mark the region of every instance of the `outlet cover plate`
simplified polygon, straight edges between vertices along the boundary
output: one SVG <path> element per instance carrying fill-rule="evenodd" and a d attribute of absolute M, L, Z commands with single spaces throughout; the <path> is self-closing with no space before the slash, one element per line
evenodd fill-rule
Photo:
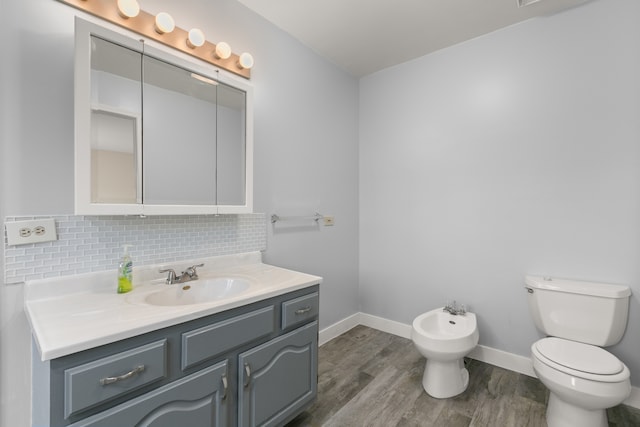
<path fill-rule="evenodd" d="M 5 222 L 7 241 L 7 245 L 17 245 L 37 243 L 57 240 L 57 236 L 54 218 L 41 218 L 43 219 Z"/>

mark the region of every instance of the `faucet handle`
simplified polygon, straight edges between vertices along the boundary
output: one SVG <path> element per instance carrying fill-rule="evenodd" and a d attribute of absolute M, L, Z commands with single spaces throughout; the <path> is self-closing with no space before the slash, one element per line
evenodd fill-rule
<path fill-rule="evenodd" d="M 167 279 L 165 281 L 166 284 L 174 284 L 176 281 L 176 274 L 174 270 L 170 268 L 166 269 L 162 269 L 158 271 L 161 273 L 168 273 Z"/>
<path fill-rule="evenodd" d="M 445 307 L 444 306 L 443 311 L 449 312 L 450 314 L 455 315 L 465 315 L 466 313 L 466 308 L 465 304 L 458 304 L 456 300 L 452 301 L 448 300 Z"/>
<path fill-rule="evenodd" d="M 189 267 L 182 273 L 186 273 L 190 277 L 193 279 L 197 279 L 198 277 L 196 268 L 203 267 L 204 265 L 204 263 L 200 263 L 202 264 L 197 264 Z"/>

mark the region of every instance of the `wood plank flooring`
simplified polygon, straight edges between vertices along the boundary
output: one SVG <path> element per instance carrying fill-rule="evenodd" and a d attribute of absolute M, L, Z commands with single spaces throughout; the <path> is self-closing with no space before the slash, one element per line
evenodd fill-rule
<path fill-rule="evenodd" d="M 335 427 L 386 427 L 399 426 L 494 427 L 498 426 L 515 427 L 546 427 L 545 414 L 548 390 L 536 379 L 471 359 L 466 360 L 471 379 L 468 389 L 460 395 L 450 399 L 435 399 L 425 394 L 421 382 L 425 361 L 409 340 L 362 326 L 358 326 L 320 347 L 318 397 L 314 405 L 289 423 L 286 427 L 320 426 Z M 640 426 L 640 410 L 621 405 L 608 411 L 610 427 L 624 427 Z"/>

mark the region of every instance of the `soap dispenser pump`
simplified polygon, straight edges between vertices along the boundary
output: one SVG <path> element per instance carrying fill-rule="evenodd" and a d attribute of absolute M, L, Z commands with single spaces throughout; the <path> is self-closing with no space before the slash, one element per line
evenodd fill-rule
<path fill-rule="evenodd" d="M 124 252 L 119 264 L 118 271 L 118 282 L 117 293 L 125 293 L 130 291 L 133 289 L 132 282 L 132 261 L 128 251 L 128 248 L 132 245 L 125 244 L 123 246 Z"/>

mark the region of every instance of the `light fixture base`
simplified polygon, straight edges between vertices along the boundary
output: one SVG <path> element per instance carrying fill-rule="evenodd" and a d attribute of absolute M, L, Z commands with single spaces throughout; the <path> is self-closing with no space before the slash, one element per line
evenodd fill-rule
<path fill-rule="evenodd" d="M 139 34 L 148 39 L 153 40 L 237 75 L 247 79 L 251 78 L 251 72 L 249 68 L 239 68 L 237 64 L 240 59 L 239 55 L 232 53 L 226 60 L 215 56 L 215 44 L 204 40 L 204 44 L 196 49 L 187 46 L 188 32 L 176 26 L 171 32 L 161 33 L 157 31 L 155 17 L 141 9 L 137 16 L 125 19 L 120 14 L 116 0 L 91 1 L 81 0 L 57 0 L 63 3 L 83 11 L 121 27 Z"/>

